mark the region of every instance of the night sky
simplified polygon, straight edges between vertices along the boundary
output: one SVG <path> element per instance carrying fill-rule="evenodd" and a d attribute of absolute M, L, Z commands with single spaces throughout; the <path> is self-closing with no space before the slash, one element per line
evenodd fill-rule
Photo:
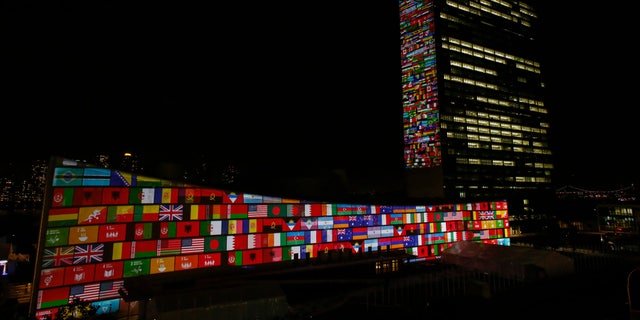
<path fill-rule="evenodd" d="M 98 1 L 88 4 L 71 1 L 69 6 L 36 2 L 6 2 L 2 71 L 4 78 L 2 141 L 4 158 L 16 162 L 56 155 L 71 157 L 99 153 L 129 151 L 164 161 L 180 162 L 202 156 L 221 163 L 234 162 L 249 166 L 275 165 L 292 170 L 307 167 L 335 168 L 368 166 L 385 172 L 402 166 L 402 116 L 400 112 L 400 69 L 396 1 L 357 1 L 348 2 L 283 3 L 252 3 L 193 6 L 156 2 L 145 7 L 116 2 Z M 553 150 L 557 158 L 559 184 L 620 186 L 636 181 L 640 175 L 632 156 L 638 135 L 634 130 L 629 81 L 638 65 L 625 63 L 631 60 L 631 13 L 608 8 L 578 7 L 577 11 L 545 4 L 540 13 L 545 22 L 543 71 L 548 89 L 547 104 L 552 115 Z"/>

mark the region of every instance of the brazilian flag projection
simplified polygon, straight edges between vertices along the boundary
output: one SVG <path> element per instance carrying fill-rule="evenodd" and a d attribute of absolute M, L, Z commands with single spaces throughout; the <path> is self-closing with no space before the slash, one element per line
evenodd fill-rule
<path fill-rule="evenodd" d="M 59 308 L 80 297 L 97 305 L 108 304 L 116 314 L 126 304 L 117 293 L 126 279 L 137 277 L 153 277 L 159 274 L 205 268 L 229 267 L 273 263 L 297 259 L 317 258 L 319 254 L 332 250 L 347 250 L 353 253 L 391 249 L 403 250 L 421 260 L 437 259 L 443 250 L 458 241 L 476 241 L 500 245 L 510 245 L 507 201 L 427 205 L 376 205 L 314 202 L 207 188 L 114 170 L 94 167 L 83 163 L 60 158 L 52 158 L 47 182 L 34 280 L 35 287 L 31 303 L 32 314 L 39 319 L 55 314 Z"/>

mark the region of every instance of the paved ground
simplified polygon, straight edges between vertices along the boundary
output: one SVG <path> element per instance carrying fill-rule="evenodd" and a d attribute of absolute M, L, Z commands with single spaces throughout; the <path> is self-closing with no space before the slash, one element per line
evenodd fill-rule
<path fill-rule="evenodd" d="M 593 256 L 581 254 L 572 254 L 576 257 L 577 273 L 559 278 L 539 280 L 533 283 L 515 284 L 509 283 L 498 289 L 472 291 L 469 281 L 474 281 L 478 289 L 477 281 L 466 278 L 461 280 L 453 279 L 426 285 L 402 277 L 396 280 L 403 283 L 398 286 L 391 285 L 383 289 L 387 293 L 373 294 L 371 290 L 363 289 L 359 292 L 349 292 L 350 285 L 341 287 L 339 283 L 322 285 L 308 285 L 297 289 L 306 293 L 317 292 L 317 297 L 302 301 L 289 298 L 294 308 L 290 319 L 347 319 L 355 317 L 362 319 L 383 319 L 400 317 L 407 319 L 455 319 L 488 318 L 495 320 L 506 319 L 562 319 L 631 320 L 627 295 L 627 279 L 629 272 L 640 265 L 640 257 L 625 258 L 606 256 Z M 420 288 L 436 287 L 437 294 L 432 294 Z M 635 289 L 640 295 L 640 288 Z"/>

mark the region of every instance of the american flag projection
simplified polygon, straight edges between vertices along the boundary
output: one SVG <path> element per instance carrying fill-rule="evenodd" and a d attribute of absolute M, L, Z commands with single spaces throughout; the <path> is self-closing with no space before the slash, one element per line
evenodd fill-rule
<path fill-rule="evenodd" d="M 475 241 L 508 246 L 510 233 L 506 201 L 405 206 L 365 204 L 325 203 L 241 193 L 201 187 L 114 170 L 88 167 L 86 163 L 54 158 L 51 163 L 37 256 L 31 309 L 37 318 L 54 315 L 59 308 L 78 298 L 103 306 L 108 305 L 104 312 L 119 312 L 118 308 L 125 305 L 117 293 L 127 279 L 137 277 L 153 277 L 160 274 L 206 268 L 212 271 L 221 266 L 242 266 L 275 263 L 298 259 L 312 259 L 329 250 L 345 250 L 354 253 L 387 249 L 402 250 L 420 260 L 438 259 L 443 250 L 459 241 Z"/>

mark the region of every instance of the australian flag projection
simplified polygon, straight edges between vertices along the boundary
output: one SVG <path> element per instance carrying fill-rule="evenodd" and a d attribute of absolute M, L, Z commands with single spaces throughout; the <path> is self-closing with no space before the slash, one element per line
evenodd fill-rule
<path fill-rule="evenodd" d="M 41 225 L 31 307 L 36 318 L 42 319 L 55 314 L 59 308 L 79 298 L 101 306 L 101 312 L 116 313 L 127 304 L 117 293 L 127 279 L 206 268 L 213 272 L 220 266 L 230 267 L 276 263 L 297 259 L 312 259 L 329 250 L 346 250 L 355 253 L 366 250 L 403 250 L 421 260 L 437 259 L 442 250 L 458 241 L 476 241 L 509 246 L 510 232 L 506 201 L 436 205 L 396 206 L 312 202 L 269 195 L 256 195 L 202 187 L 114 170 L 90 167 L 86 164 L 54 157 L 51 164 Z"/>

